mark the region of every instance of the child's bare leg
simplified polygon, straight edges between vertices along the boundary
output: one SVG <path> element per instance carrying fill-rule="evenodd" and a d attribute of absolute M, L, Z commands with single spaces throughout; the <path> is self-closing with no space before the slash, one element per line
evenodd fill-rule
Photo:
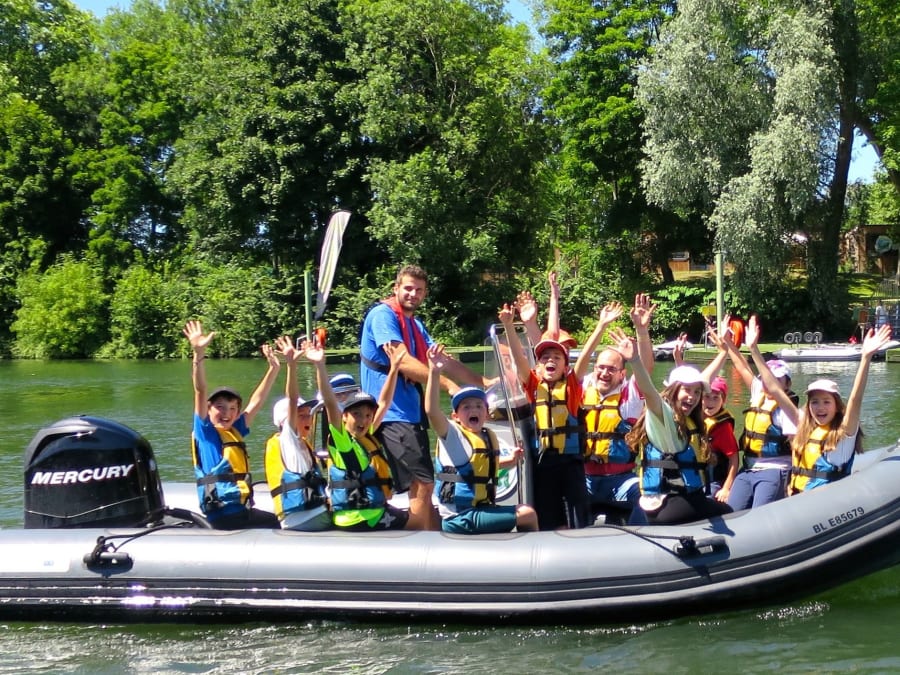
<path fill-rule="evenodd" d="M 425 483 L 415 480 L 410 484 L 409 495 L 409 520 L 408 529 L 429 530 L 438 530 L 439 526 L 435 511 L 432 505 L 431 495 L 434 487 L 434 483 Z"/>

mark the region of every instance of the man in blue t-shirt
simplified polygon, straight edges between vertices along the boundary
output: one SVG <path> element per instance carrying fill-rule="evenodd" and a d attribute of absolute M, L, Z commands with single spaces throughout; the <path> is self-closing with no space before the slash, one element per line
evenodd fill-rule
<path fill-rule="evenodd" d="M 395 493 L 409 491 L 410 514 L 422 514 L 420 522 L 429 522 L 432 529 L 440 529 L 436 513 L 429 519 L 424 512 L 435 513 L 430 501 L 435 477 L 423 410 L 422 387 L 428 378 L 427 349 L 433 342 L 422 321 L 414 315 L 427 295 L 427 273 L 416 265 L 404 265 L 398 272 L 391 296 L 371 309 L 365 317 L 360 338 L 361 380 L 362 391 L 377 397 L 387 376 L 389 359 L 384 350 L 384 345 L 405 343 L 408 353 L 400 364 L 400 376 L 392 403 L 377 434 L 387 452 L 393 475 Z M 449 361 L 440 384 L 451 393 L 458 389 L 457 383 L 485 387 L 484 379 L 458 361 Z"/>

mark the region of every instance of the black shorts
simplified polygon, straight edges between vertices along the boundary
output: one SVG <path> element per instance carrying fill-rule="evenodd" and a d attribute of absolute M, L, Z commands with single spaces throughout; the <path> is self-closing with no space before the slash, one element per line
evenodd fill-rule
<path fill-rule="evenodd" d="M 214 529 L 225 530 L 260 529 L 281 529 L 281 524 L 277 517 L 272 513 L 255 508 L 251 508 L 235 513 L 223 516 L 210 520 L 210 524 Z"/>
<path fill-rule="evenodd" d="M 403 422 L 385 422 L 381 426 L 376 435 L 384 446 L 391 470 L 395 492 L 404 492 L 408 490 L 412 482 L 434 483 L 434 468 L 427 431 L 420 425 Z"/>
<path fill-rule="evenodd" d="M 700 520 L 722 516 L 733 511 L 730 506 L 706 496 L 702 490 L 697 490 L 691 493 L 667 495 L 661 507 L 653 512 L 646 512 L 638 507 L 633 511 L 642 512 L 646 522 L 652 525 L 670 525 L 694 522 Z M 633 514 L 629 524 L 641 524 L 641 513 Z"/>
<path fill-rule="evenodd" d="M 540 530 L 553 530 L 566 527 L 572 529 L 588 526 L 589 501 L 586 485 L 583 460 L 580 455 L 568 454 L 560 454 L 549 451 L 544 453 L 534 464 L 533 474 L 534 480 L 534 507 L 538 516 Z"/>

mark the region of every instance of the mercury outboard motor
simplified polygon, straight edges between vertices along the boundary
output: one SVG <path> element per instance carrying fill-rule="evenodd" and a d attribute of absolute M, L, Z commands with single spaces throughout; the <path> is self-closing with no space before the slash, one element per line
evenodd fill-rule
<path fill-rule="evenodd" d="M 149 442 L 132 429 L 111 420 L 87 416 L 79 416 L 61 420 L 38 432 L 24 452 L 24 527 L 29 528 L 135 527 L 161 520 L 164 507 L 163 493 L 153 452 Z"/>

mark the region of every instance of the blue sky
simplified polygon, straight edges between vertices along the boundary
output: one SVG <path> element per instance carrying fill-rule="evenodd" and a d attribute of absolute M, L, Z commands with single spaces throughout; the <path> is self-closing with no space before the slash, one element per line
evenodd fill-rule
<path fill-rule="evenodd" d="M 874 151 L 870 146 L 866 145 L 861 137 L 857 137 L 854 144 L 853 160 L 850 171 L 850 182 L 861 179 L 867 182 L 871 181 L 877 162 L 877 157 Z M 97 16 L 104 16 L 110 8 L 118 7 L 123 8 L 130 6 L 130 0 L 74 0 L 75 4 L 82 9 L 93 12 Z M 526 23 L 530 22 L 531 13 L 524 0 L 507 0 L 507 8 L 516 20 Z"/>

